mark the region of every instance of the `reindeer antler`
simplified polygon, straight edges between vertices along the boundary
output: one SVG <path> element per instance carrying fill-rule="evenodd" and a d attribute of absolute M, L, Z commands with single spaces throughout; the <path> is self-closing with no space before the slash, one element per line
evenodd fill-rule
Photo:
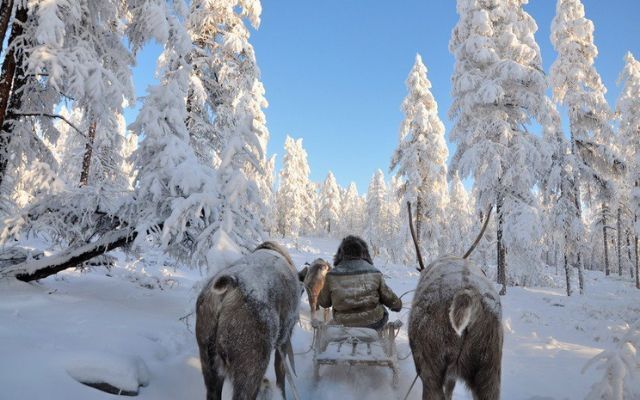
<path fill-rule="evenodd" d="M 420 250 L 418 243 L 417 237 L 414 229 L 411 209 L 411 205 L 409 201 L 407 201 L 409 224 L 411 234 L 416 251 L 416 255 L 419 266 L 417 269 L 419 272 L 425 269 L 425 268 Z"/>
<path fill-rule="evenodd" d="M 468 258 L 470 254 L 474 251 L 477 245 L 483 236 L 489 222 L 493 207 L 492 205 L 489 205 L 489 209 L 487 214 L 483 225 L 479 234 L 471 246 L 467 251 L 462 258 L 464 259 Z"/>

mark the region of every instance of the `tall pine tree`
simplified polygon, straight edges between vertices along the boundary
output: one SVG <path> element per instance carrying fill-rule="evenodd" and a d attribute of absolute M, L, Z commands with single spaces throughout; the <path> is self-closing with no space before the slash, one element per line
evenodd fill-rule
<path fill-rule="evenodd" d="M 398 146 L 392 157 L 391 170 L 397 169 L 397 176 L 402 178 L 403 183 L 398 194 L 402 199 L 402 204 L 411 203 L 415 211 L 416 231 L 421 246 L 426 250 L 425 254 L 430 260 L 445 251 L 445 235 L 447 194 L 447 171 L 446 164 L 448 152 L 444 137 L 444 126 L 438 115 L 437 104 L 430 91 L 431 84 L 427 77 L 427 70 L 422 61 L 421 55 L 417 54 L 414 65 L 406 81 L 408 92 L 401 106 L 405 116 L 401 126 Z"/>

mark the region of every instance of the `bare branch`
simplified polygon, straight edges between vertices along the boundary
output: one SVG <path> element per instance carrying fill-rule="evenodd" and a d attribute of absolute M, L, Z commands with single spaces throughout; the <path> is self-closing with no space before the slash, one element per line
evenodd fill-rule
<path fill-rule="evenodd" d="M 82 136 L 86 139 L 86 135 L 75 125 L 71 122 L 65 117 L 61 115 L 57 114 L 53 114 L 38 112 L 30 112 L 14 113 L 12 112 L 8 114 L 12 117 L 46 117 L 60 119 L 67 123 L 71 127 L 75 130 Z"/>

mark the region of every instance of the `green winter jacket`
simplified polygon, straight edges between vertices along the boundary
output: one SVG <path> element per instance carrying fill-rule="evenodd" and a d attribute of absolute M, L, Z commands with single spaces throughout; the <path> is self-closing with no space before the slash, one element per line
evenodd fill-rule
<path fill-rule="evenodd" d="M 384 319 L 384 306 L 388 307 L 393 311 L 400 311 L 402 307 L 402 302 L 386 284 L 380 271 L 365 260 L 358 259 L 356 260 L 344 260 L 330 271 L 326 276 L 324 286 L 318 298 L 319 305 L 326 308 L 333 307 L 333 317 L 334 321 L 345 326 L 358 327 L 370 326 Z"/>

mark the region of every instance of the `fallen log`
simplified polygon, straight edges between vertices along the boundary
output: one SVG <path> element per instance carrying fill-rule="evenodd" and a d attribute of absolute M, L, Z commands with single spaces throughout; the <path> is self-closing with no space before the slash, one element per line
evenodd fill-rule
<path fill-rule="evenodd" d="M 75 267 L 87 260 L 112 250 L 123 246 L 133 241 L 139 235 L 138 231 L 133 228 L 125 228 L 109 232 L 96 241 L 73 248 L 67 249 L 60 253 L 39 259 L 26 261 L 0 270 L 0 276 L 5 277 L 14 277 L 19 280 L 26 282 L 45 278 L 69 268 Z"/>

